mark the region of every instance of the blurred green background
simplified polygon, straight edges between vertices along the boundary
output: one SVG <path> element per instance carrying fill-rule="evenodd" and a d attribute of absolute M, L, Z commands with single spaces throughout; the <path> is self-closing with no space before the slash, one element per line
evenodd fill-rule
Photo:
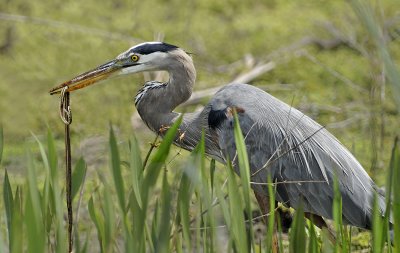
<path fill-rule="evenodd" d="M 399 133 L 399 116 L 392 96 L 390 87 L 382 76 L 384 66 L 377 56 L 377 51 L 347 1 L 285 0 L 219 0 L 190 1 L 166 0 L 129 1 L 120 0 L 106 1 L 40 1 L 4 0 L 0 3 L 0 121 L 4 128 L 5 141 L 4 166 L 14 173 L 25 165 L 24 154 L 26 147 L 35 146 L 32 133 L 41 137 L 49 127 L 58 139 L 59 151 L 63 144 L 63 125 L 58 114 L 58 98 L 47 94 L 50 88 L 102 63 L 113 58 L 133 45 L 142 42 L 160 39 L 179 46 L 192 53 L 198 73 L 195 92 L 228 83 L 236 77 L 253 69 L 257 64 L 272 61 L 277 65 L 274 69 L 256 78 L 251 83 L 268 91 L 273 95 L 299 109 L 325 126 L 348 147 L 372 175 L 379 180 L 380 170 L 386 168 L 394 136 Z M 110 121 L 123 139 L 135 132 L 144 146 L 153 138 L 148 129 L 135 123 L 133 127 L 131 118 L 135 113 L 133 98 L 147 77 L 141 75 L 116 79 L 72 93 L 73 122 L 72 127 L 74 157 L 84 154 L 93 163 L 102 162 Z M 373 4 L 378 15 L 377 20 L 383 25 L 386 40 L 393 58 L 398 64 L 400 52 L 400 0 L 385 0 Z M 190 109 L 195 110 L 200 105 L 194 105 Z"/>

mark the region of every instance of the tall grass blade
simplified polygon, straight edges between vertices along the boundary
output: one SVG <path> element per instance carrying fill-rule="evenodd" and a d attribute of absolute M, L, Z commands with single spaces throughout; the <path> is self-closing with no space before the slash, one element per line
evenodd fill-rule
<path fill-rule="evenodd" d="M 58 164 L 57 153 L 55 145 L 54 139 L 50 130 L 49 128 L 47 136 L 48 152 L 48 165 L 49 163 L 50 170 L 52 177 L 52 182 L 58 182 Z"/>
<path fill-rule="evenodd" d="M 8 235 L 9 245 L 9 251 L 12 252 L 13 239 L 13 228 L 12 224 L 13 216 L 14 210 L 13 212 L 14 206 L 14 200 L 11 187 L 9 180 L 7 169 L 6 168 L 5 173 L 3 187 L 3 196 L 7 222 Z"/>
<path fill-rule="evenodd" d="M 176 220 L 176 224 L 181 226 L 183 234 L 184 240 L 187 249 L 190 250 L 192 249 L 191 243 L 190 232 L 190 219 L 189 215 L 190 201 L 193 191 L 193 188 L 189 179 L 189 178 L 186 173 L 182 173 L 182 176 L 179 189 L 178 196 L 178 214 Z"/>
<path fill-rule="evenodd" d="M 146 171 L 147 171 L 144 180 L 145 180 L 144 187 L 148 189 L 154 186 L 160 172 L 161 167 L 163 166 L 166 159 L 169 153 L 171 145 L 177 136 L 178 129 L 182 121 L 182 117 L 181 115 L 168 130 L 164 137 L 162 142 L 159 147 L 157 151 L 154 155 Z"/>
<path fill-rule="evenodd" d="M 24 223 L 26 224 L 28 243 L 27 247 L 29 252 L 44 252 L 45 244 L 45 236 L 43 224 L 43 220 L 39 190 L 38 191 L 36 178 L 37 178 L 32 156 L 30 152 L 28 152 L 28 166 L 27 170 L 28 178 L 28 182 L 27 195 L 25 203 Z"/>
<path fill-rule="evenodd" d="M 13 253 L 21 253 L 23 252 L 24 244 L 25 246 L 24 239 L 23 232 L 23 212 L 22 193 L 21 189 L 18 185 L 14 196 L 14 197 L 12 221 L 12 238 L 18 238 L 18 241 L 17 239 L 13 239 L 11 243 L 11 248 L 10 252 Z"/>
<path fill-rule="evenodd" d="M 304 213 L 303 204 L 300 202 L 297 209 L 295 214 L 294 221 L 291 228 L 290 235 L 290 241 L 289 252 L 294 253 L 304 253 L 306 250 L 306 239 L 305 226 Z"/>
<path fill-rule="evenodd" d="M 94 206 L 94 203 L 93 196 L 89 199 L 88 208 L 90 217 L 93 222 L 94 223 L 97 230 L 97 234 L 101 252 L 105 252 L 104 244 L 103 243 L 105 236 L 104 226 L 104 222 L 103 218 L 99 215 Z"/>
<path fill-rule="evenodd" d="M 247 234 L 245 224 L 245 218 L 243 212 L 244 207 L 242 202 L 238 188 L 239 188 L 234 175 L 232 166 L 229 161 L 227 170 L 228 176 L 228 188 L 229 200 L 228 200 L 230 212 L 231 232 L 230 230 L 232 236 L 234 240 L 234 244 L 238 252 L 247 252 L 251 249 L 249 249 L 248 239 L 246 235 Z"/>
<path fill-rule="evenodd" d="M 113 177 L 115 188 L 116 189 L 120 207 L 125 213 L 126 208 L 125 199 L 125 193 L 124 182 L 122 178 L 121 168 L 121 164 L 119 152 L 115 135 L 112 126 L 110 126 L 109 140 L 109 144 L 111 157 L 111 165 Z"/>
<path fill-rule="evenodd" d="M 341 249 L 342 237 L 343 233 L 342 232 L 342 199 L 340 191 L 339 184 L 336 174 L 335 173 L 334 180 L 334 186 L 333 184 L 334 190 L 334 196 L 332 209 L 333 215 L 334 225 L 336 233 L 335 253 L 336 252 L 341 252 L 340 247 Z"/>
<path fill-rule="evenodd" d="M 316 232 L 315 227 L 312 221 L 309 224 L 309 233 L 310 237 L 308 245 L 308 252 L 311 253 L 318 253 L 319 251 L 318 240 Z"/>
<path fill-rule="evenodd" d="M 51 208 L 49 211 L 48 205 L 50 200 L 49 200 L 51 192 L 50 193 L 51 189 L 50 185 L 52 181 L 51 176 L 50 167 L 47 155 L 45 149 L 43 145 L 37 137 L 33 134 L 34 139 L 35 139 L 38 144 L 40 152 L 44 166 L 46 174 L 45 184 L 44 187 L 42 197 L 42 202 L 43 216 L 45 219 L 44 221 L 47 233 L 48 232 L 50 232 L 51 226 L 52 212 Z"/>
<path fill-rule="evenodd" d="M 167 173 L 165 172 L 164 174 L 162 187 L 161 198 L 161 212 L 160 221 L 158 225 L 158 239 L 156 242 L 155 248 L 156 252 L 165 253 L 169 252 L 169 248 L 171 229 L 170 216 L 171 216 L 170 212 L 171 208 L 171 196 L 170 189 L 167 178 Z"/>
<path fill-rule="evenodd" d="M 129 201 L 131 213 L 132 225 L 132 235 L 133 239 L 132 240 L 133 246 L 136 252 L 140 253 L 145 252 L 145 238 L 146 216 L 146 210 L 144 206 L 140 207 L 134 193 L 133 193 L 131 194 L 130 195 L 130 201 Z"/>
<path fill-rule="evenodd" d="M 380 211 L 377 193 L 374 194 L 373 205 L 373 219 L 372 230 L 373 228 L 372 235 L 372 252 L 377 252 L 375 253 L 383 252 L 384 241 L 384 237 L 383 228 L 384 230 L 382 215 Z"/>
<path fill-rule="evenodd" d="M 246 210 L 248 217 L 252 218 L 251 215 L 250 194 L 251 187 L 250 184 L 250 169 L 248 157 L 245 143 L 242 131 L 241 130 L 239 121 L 237 113 L 235 111 L 234 116 L 234 135 L 237 153 L 239 163 L 240 175 L 244 197 L 246 208 Z"/>
<path fill-rule="evenodd" d="M 114 234 L 115 228 L 114 230 L 115 222 L 115 213 L 110 193 L 111 187 L 105 183 L 104 182 L 104 187 L 102 196 L 104 200 L 103 206 L 104 214 L 103 212 L 104 218 L 104 241 L 105 251 L 107 252 L 111 252 L 112 248 Z"/>
<path fill-rule="evenodd" d="M 268 224 L 266 240 L 266 248 L 271 250 L 270 251 L 271 253 L 273 246 L 274 242 L 275 223 L 275 193 L 273 188 L 272 181 L 270 176 L 269 174 L 267 178 L 268 186 L 268 197 L 269 201 L 268 206 L 269 204 L 269 209 Z"/>
<path fill-rule="evenodd" d="M 3 132 L 3 128 L 0 124 L 0 164 L 1 164 L 3 152 L 4 138 Z"/>
<path fill-rule="evenodd" d="M 136 200 L 140 208 L 142 208 L 142 206 L 141 191 L 140 191 L 143 179 L 143 165 L 140 152 L 140 149 L 136 138 L 133 136 L 130 140 L 130 166 L 132 182 L 132 186 L 134 194 L 135 194 Z"/>
<path fill-rule="evenodd" d="M 240 177 L 243 191 L 244 200 L 246 213 L 249 220 L 251 221 L 253 217 L 252 216 L 251 199 L 250 172 L 250 168 L 245 141 L 241 130 L 237 112 L 234 110 L 234 135 L 237 153 L 239 164 Z M 253 226 L 252 222 L 248 222 L 249 230 L 249 236 L 250 242 L 254 249 L 254 244 L 253 240 L 254 236 Z"/>
<path fill-rule="evenodd" d="M 65 251 L 66 243 L 66 232 L 64 228 L 64 217 L 62 195 L 62 191 L 59 185 L 59 179 L 57 151 L 55 145 L 55 140 L 49 128 L 47 135 L 47 143 L 48 155 L 45 154 L 44 150 L 40 141 L 38 139 L 38 143 L 41 151 L 43 163 L 50 168 L 47 169 L 48 176 L 47 177 L 49 186 L 46 183 L 45 187 L 48 187 L 48 195 L 50 196 L 45 195 L 45 199 L 49 198 L 49 202 L 51 206 L 51 212 L 47 213 L 48 218 L 55 220 L 54 224 L 56 232 L 56 247 L 55 251 L 60 253 Z M 47 225 L 52 225 L 50 220 Z M 45 209 L 43 215 L 46 215 Z"/>
<path fill-rule="evenodd" d="M 394 224 L 400 224 L 400 154 L 399 139 L 397 136 L 392 151 L 392 156 L 390 164 L 390 169 L 393 173 L 393 180 L 392 184 L 393 186 L 392 190 L 393 194 L 392 204 L 393 208 L 393 214 Z M 394 252 L 400 252 L 400 225 L 393 225 L 394 235 L 394 239 L 393 241 L 395 246 L 394 248 Z"/>
<path fill-rule="evenodd" d="M 72 182 L 71 193 L 72 201 L 78 192 L 84 180 L 86 174 L 87 168 L 87 166 L 83 158 L 81 157 L 76 164 L 76 165 L 72 174 Z"/>

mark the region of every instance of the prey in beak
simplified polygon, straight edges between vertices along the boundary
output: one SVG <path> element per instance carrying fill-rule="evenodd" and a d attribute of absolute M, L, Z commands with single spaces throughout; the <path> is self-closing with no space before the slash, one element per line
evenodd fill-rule
<path fill-rule="evenodd" d="M 60 93 L 64 87 L 68 87 L 67 91 L 69 92 L 83 88 L 100 81 L 108 78 L 120 70 L 125 66 L 119 62 L 121 61 L 116 59 L 101 65 L 94 69 L 81 74 L 70 80 L 61 84 L 58 86 L 51 89 L 49 93 L 52 95 Z"/>
<path fill-rule="evenodd" d="M 136 53 L 130 53 L 129 51 L 120 55 L 115 59 L 106 63 L 101 65 L 94 69 L 81 74 L 70 80 L 59 85 L 60 86 L 55 87 L 49 91 L 50 95 L 61 93 L 61 90 L 68 86 L 67 92 L 77 90 L 106 79 L 112 76 L 117 75 L 121 75 L 145 71 L 150 67 L 142 62 L 141 55 Z"/>

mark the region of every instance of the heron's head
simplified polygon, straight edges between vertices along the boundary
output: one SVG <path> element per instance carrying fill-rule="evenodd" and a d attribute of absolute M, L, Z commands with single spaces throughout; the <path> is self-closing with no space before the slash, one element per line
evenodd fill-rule
<path fill-rule="evenodd" d="M 99 81 L 104 80 L 112 76 L 148 71 L 167 70 L 178 62 L 179 56 L 186 55 L 184 51 L 176 46 L 161 42 L 147 42 L 135 46 L 120 54 L 113 60 L 101 65 L 94 69 L 79 75 L 69 81 L 65 82 L 49 91 L 51 95 L 59 93 L 63 88 L 68 87 L 66 91 L 71 91 L 83 88 Z"/>

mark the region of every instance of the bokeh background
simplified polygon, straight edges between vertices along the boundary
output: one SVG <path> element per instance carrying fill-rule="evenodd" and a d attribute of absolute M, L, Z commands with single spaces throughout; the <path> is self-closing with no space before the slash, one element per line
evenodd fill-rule
<path fill-rule="evenodd" d="M 5 145 L 3 165 L 12 173 L 18 173 L 26 164 L 24 157 L 26 148 L 37 149 L 32 134 L 44 139 L 48 128 L 54 133 L 61 153 L 63 142 L 63 125 L 58 114 L 58 97 L 47 94 L 50 88 L 102 63 L 113 58 L 133 45 L 145 41 L 161 40 L 180 46 L 192 54 L 198 73 L 195 91 L 200 91 L 226 84 L 239 76 L 250 72 L 260 64 L 273 62 L 274 68 L 252 79 L 251 84 L 258 86 L 297 108 L 324 125 L 350 149 L 374 178 L 381 182 L 383 176 L 380 172 L 387 167 L 394 136 L 399 133 L 400 122 L 390 87 L 383 76 L 384 70 L 375 48 L 367 33 L 347 1 L 287 0 L 229 0 L 211 1 L 152 0 L 72 1 L 43 1 L 1 0 L 0 5 L 0 121 L 4 129 Z M 147 129 L 138 123 L 133 97 L 149 75 L 136 75 L 112 80 L 72 93 L 73 122 L 72 127 L 74 157 L 85 156 L 89 164 L 102 164 L 110 125 L 113 125 L 122 141 L 135 132 L 144 150 L 153 137 Z M 400 53 L 400 0 L 385 0 L 372 3 L 384 29 L 384 35 L 394 61 L 398 64 Z M 183 110 L 196 110 L 208 100 L 206 96 L 202 101 Z"/>

